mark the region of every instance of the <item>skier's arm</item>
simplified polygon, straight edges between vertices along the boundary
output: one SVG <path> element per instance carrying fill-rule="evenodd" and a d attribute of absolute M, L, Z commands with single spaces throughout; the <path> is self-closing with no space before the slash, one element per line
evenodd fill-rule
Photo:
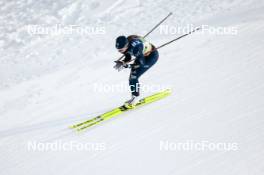
<path fill-rule="evenodd" d="M 130 68 L 130 65 L 128 64 L 127 63 L 131 61 L 131 55 L 128 53 L 127 53 L 123 55 L 126 57 L 122 60 L 116 61 L 114 62 L 116 63 L 114 67 L 114 68 L 118 70 L 119 71 L 120 71 L 124 68 Z"/>
<path fill-rule="evenodd" d="M 131 61 L 131 55 L 128 53 L 125 54 L 125 59 L 123 60 L 125 63 Z"/>

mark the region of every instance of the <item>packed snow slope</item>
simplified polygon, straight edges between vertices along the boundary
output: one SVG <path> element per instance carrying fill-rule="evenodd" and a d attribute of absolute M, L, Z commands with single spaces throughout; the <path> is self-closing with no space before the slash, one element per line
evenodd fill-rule
<path fill-rule="evenodd" d="M 132 175 L 136 174 L 167 175 L 261 175 L 264 171 L 264 107 L 264 62 L 263 58 L 264 34 L 264 1 L 260 0 L 174 0 L 141 1 L 115 0 L 102 1 L 74 0 L 41 1 L 25 0 L 10 1 L 0 0 L 0 150 L 0 175 L 58 175 L 88 175 Z M 129 91 L 102 92 L 94 88 L 95 85 L 104 85 L 127 84 L 129 70 L 118 72 L 113 69 L 113 61 L 119 56 L 114 47 L 114 39 L 119 35 L 137 34 L 143 35 L 169 12 L 175 13 L 164 24 L 171 26 L 183 26 L 187 24 L 237 28 L 237 35 L 216 35 L 209 32 L 195 33 L 161 49 L 159 62 L 140 79 L 142 84 L 169 86 L 172 90 L 172 95 L 163 100 L 124 114 L 78 134 L 67 127 L 77 122 L 88 119 L 119 105 L 129 97 Z M 104 26 L 105 34 L 89 35 L 30 35 L 27 31 L 27 26 L 32 25 L 52 26 L 57 25 Z M 30 150 L 28 146 L 29 142 L 42 143 L 74 143 L 95 145 L 97 143 L 103 143 L 103 150 Z M 238 149 L 230 150 L 193 150 L 174 149 L 173 145 L 184 142 L 234 143 Z M 157 46 L 181 34 L 163 33 L 158 29 L 147 38 Z M 161 142 L 173 143 L 169 150 L 162 149 Z M 143 92 L 142 97 L 151 94 L 151 92 Z"/>

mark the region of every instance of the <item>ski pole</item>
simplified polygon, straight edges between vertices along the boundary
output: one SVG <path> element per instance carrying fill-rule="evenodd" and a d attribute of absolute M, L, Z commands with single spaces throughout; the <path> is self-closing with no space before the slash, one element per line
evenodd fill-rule
<path fill-rule="evenodd" d="M 150 53 L 159 49 L 167 45 L 171 44 L 171 43 L 176 41 L 182 38 L 195 32 L 201 29 L 201 27 L 199 27 L 191 31 L 190 32 L 176 38 L 163 44 L 148 52 L 145 54 L 150 54 Z M 136 59 L 132 59 L 130 62 L 134 61 Z"/>
<path fill-rule="evenodd" d="M 190 32 L 183 35 L 174 39 L 163 44 L 159 46 L 155 49 L 153 51 L 157 50 L 167 45 L 171 44 L 171 43 L 176 41 L 182 38 L 195 32 L 201 29 L 201 27 L 199 27 L 191 31 Z"/>
<path fill-rule="evenodd" d="M 146 34 L 142 37 L 144 38 L 146 37 L 151 33 L 159 26 L 170 16 L 174 13 L 170 12 L 169 14 L 156 25 Z M 117 62 L 124 58 L 126 56 L 122 55 L 119 59 L 114 62 Z"/>
<path fill-rule="evenodd" d="M 145 38 L 146 37 L 151 33 L 159 26 L 170 16 L 172 15 L 172 13 L 171 11 L 168 15 L 155 26 L 145 35 L 142 37 Z"/>

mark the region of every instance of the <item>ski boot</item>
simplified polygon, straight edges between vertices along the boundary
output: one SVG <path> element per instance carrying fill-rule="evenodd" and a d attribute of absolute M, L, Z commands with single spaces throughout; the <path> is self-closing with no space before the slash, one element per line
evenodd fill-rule
<path fill-rule="evenodd" d="M 134 96 L 134 95 L 130 98 L 132 99 L 127 100 L 124 104 L 125 107 L 131 109 L 131 108 L 135 108 L 136 104 L 139 103 L 139 99 L 140 100 L 138 96 Z"/>

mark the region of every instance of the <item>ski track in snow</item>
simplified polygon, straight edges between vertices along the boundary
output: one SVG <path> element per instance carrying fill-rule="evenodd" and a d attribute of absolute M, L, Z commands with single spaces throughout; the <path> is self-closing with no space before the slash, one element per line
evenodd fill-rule
<path fill-rule="evenodd" d="M 182 0 L 132 1 L 122 0 L 102 2 L 97 0 L 91 1 L 40 1 L 20 0 L 18 1 L 0 1 L 0 127 L 1 175 L 46 174 L 91 174 L 98 175 L 145 174 L 187 175 L 191 174 L 212 175 L 262 175 L 264 170 L 264 121 L 263 117 L 264 95 L 264 72 L 263 51 L 264 39 L 263 30 L 264 26 L 263 1 L 259 0 L 243 1 L 239 0 L 207 1 Z M 119 56 L 114 49 L 114 38 L 121 34 L 137 33 L 142 35 L 171 10 L 175 14 L 167 20 L 166 24 L 177 26 L 192 23 L 196 25 L 205 24 L 216 26 L 237 27 L 239 35 L 218 35 L 194 33 L 160 50 L 160 58 L 158 63 L 139 80 L 145 84 L 160 84 L 172 86 L 173 94 L 165 99 L 121 115 L 78 134 L 67 128 L 70 125 L 93 117 L 119 105 L 130 96 L 128 92 L 96 93 L 93 88 L 94 83 L 111 84 L 127 82 L 129 70 L 119 73 L 114 70 L 112 61 Z M 106 35 L 84 36 L 29 36 L 25 30 L 24 26 L 34 24 L 53 25 L 58 23 L 84 25 L 102 25 L 106 27 Z M 234 142 L 238 144 L 238 151 L 160 151 L 160 141 L 183 142 L 188 140 L 217 142 Z M 46 142 L 59 141 L 63 142 L 96 143 L 105 142 L 106 151 L 29 151 L 27 147 L 29 141 Z M 161 35 L 157 30 L 147 38 L 158 45 L 175 37 L 175 35 Z"/>

